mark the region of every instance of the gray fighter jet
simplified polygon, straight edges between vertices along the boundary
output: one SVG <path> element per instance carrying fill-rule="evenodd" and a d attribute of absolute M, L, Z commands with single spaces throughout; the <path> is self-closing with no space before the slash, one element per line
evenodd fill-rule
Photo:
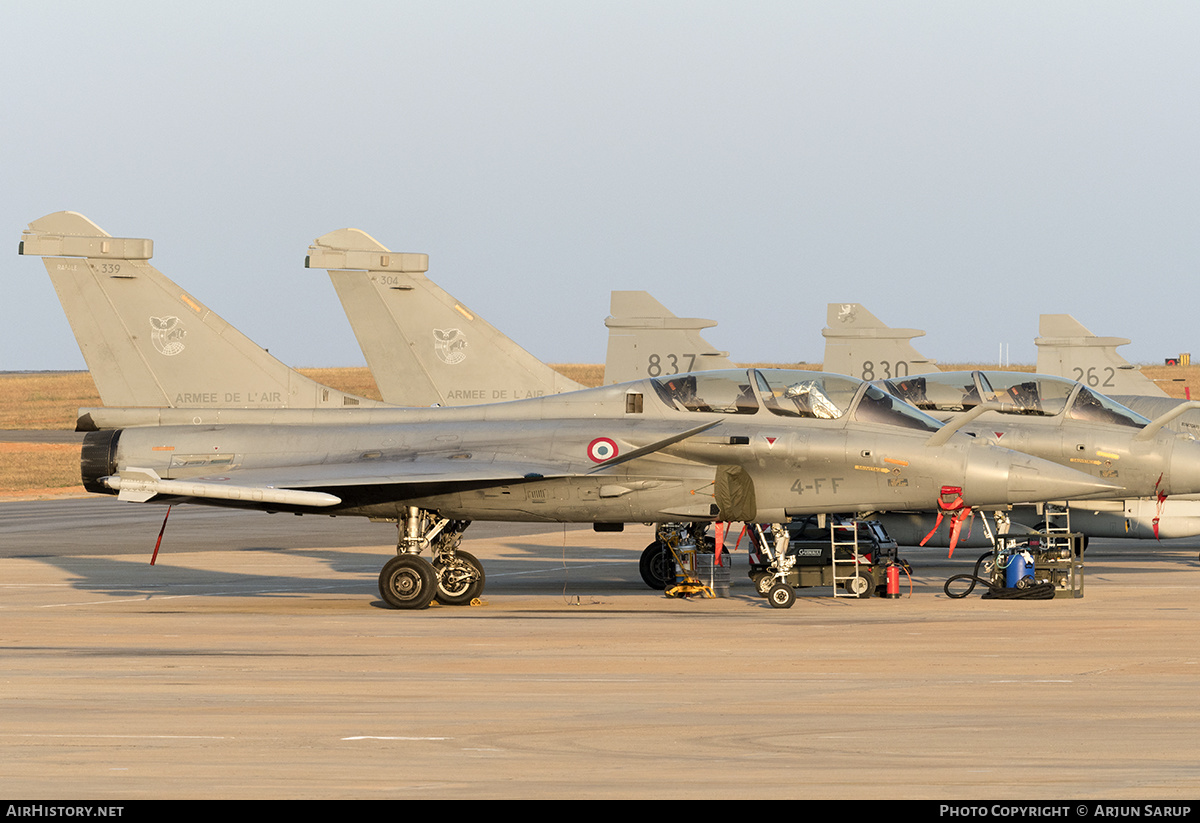
<path fill-rule="evenodd" d="M 595 523 L 616 529 L 626 522 L 709 522 L 713 520 L 783 520 L 797 514 L 921 507 L 952 487 L 983 506 L 1111 492 L 1112 485 L 1014 452 L 977 444 L 862 381 L 820 373 L 737 370 L 678 375 L 524 401 L 450 409 L 400 409 L 360 403 L 318 408 L 319 389 L 306 408 L 188 408 L 186 393 L 150 398 L 168 404 L 137 420 L 142 427 L 93 431 L 86 436 L 81 469 L 87 488 L 129 501 L 193 502 L 263 510 L 367 516 L 399 523 L 397 554 L 380 575 L 381 596 L 397 608 L 421 608 L 436 595 L 444 603 L 467 602 L 482 590 L 484 569 L 457 544 L 470 519 Z M 23 239 L 21 253 L 45 255 L 50 272 L 71 272 L 79 289 L 93 284 L 122 320 L 136 321 L 141 311 L 159 311 L 122 290 L 125 301 L 108 299 L 122 279 L 159 285 L 160 298 L 182 300 L 206 329 L 230 335 L 227 325 L 148 266 L 149 243 L 111 238 L 88 221 L 65 212 L 36 222 Z M 155 362 L 135 338 L 120 349 L 129 362 Z M 401 260 L 405 273 L 421 267 L 421 261 Z M 239 357 L 256 357 L 257 348 L 243 345 Z M 431 564 L 416 556 L 427 547 L 433 555 Z M 120 357 L 108 357 L 101 368 L 112 369 Z M 207 393 L 233 391 L 216 383 Z M 78 311 L 84 300 L 63 300 Z M 131 419 L 146 410 L 124 409 Z"/>
<path fill-rule="evenodd" d="M 1118 477 L 1126 491 L 1119 500 L 1077 502 L 1070 505 L 1071 528 L 1092 536 L 1154 539 L 1200 535 L 1200 502 L 1184 473 L 1185 455 L 1195 451 L 1190 439 L 1173 433 L 1200 430 L 1200 406 L 1176 399 L 1101 395 L 1096 387 L 1107 383 L 1122 385 L 1120 375 L 1128 372 L 1114 348 L 1129 341 L 1117 338 L 1091 338 L 1091 342 L 1081 342 L 1090 333 L 1066 315 L 1043 315 L 1038 365 L 1069 370 L 1060 384 L 1053 375 L 1005 372 L 918 374 L 912 365 L 925 358 L 905 341 L 924 333 L 913 329 L 890 330 L 858 304 L 829 304 L 829 324 L 847 310 L 868 322 L 847 324 L 836 336 L 825 330 L 827 341 L 836 337 L 852 339 L 853 358 L 842 356 L 848 348 L 827 346 L 825 359 L 858 375 L 882 379 L 889 370 L 896 376 L 887 381 L 905 397 L 946 420 L 956 407 L 979 405 L 980 393 L 1002 404 L 1010 414 L 985 416 L 966 428 L 979 436 L 1102 476 Z M 903 543 L 929 530 L 926 516 L 883 517 L 890 534 Z M 1036 526 L 1040 518 L 1028 511 L 1015 511 L 1012 519 L 1027 526 Z M 1018 431 L 999 422 L 1019 413 Z M 1114 447 L 1124 436 L 1133 451 Z M 966 545 L 986 545 L 982 534 Z M 1163 486 L 1173 470 L 1175 478 L 1169 490 Z M 1082 374 L 1087 386 L 1071 378 L 1074 373 Z M 896 347 L 895 338 L 903 338 L 903 350 Z M 1134 459 L 1144 465 L 1135 473 Z M 1048 401 L 1037 409 L 1043 393 Z M 1100 359 L 1085 359 L 1095 353 Z"/>
<path fill-rule="evenodd" d="M 1189 407 L 1185 405 L 1152 421 L 1077 382 L 1054 376 L 1002 371 L 973 371 L 969 372 L 940 372 L 881 381 L 877 383 L 915 406 L 945 421 L 960 420 L 961 430 L 984 441 L 1006 446 L 1122 484 L 1127 500 L 1165 501 L 1168 496 L 1200 493 L 1200 441 L 1166 427 Z M 1096 534 L 1093 515 L 1086 524 L 1076 517 L 1073 528 L 1092 526 L 1090 534 Z M 984 414 L 987 404 L 995 410 Z M 1109 523 L 1108 532 L 1119 524 Z"/>
<path fill-rule="evenodd" d="M 596 523 L 618 528 L 626 522 L 780 521 L 810 513 L 929 509 L 950 488 L 973 505 L 986 506 L 1113 494 L 1116 485 L 1027 455 L 976 442 L 869 384 L 849 377 L 812 372 L 749 369 L 684 374 L 521 401 L 459 408 L 361 410 L 353 423 L 294 425 L 163 426 L 88 433 L 82 454 L 85 487 L 129 501 L 191 502 L 272 511 L 367 516 L 400 524 L 397 554 L 380 573 L 380 595 L 394 608 L 423 608 L 436 596 L 445 603 L 468 602 L 485 580 L 482 566 L 457 543 L 471 520 Z M 416 556 L 429 548 L 433 562 Z"/>
<path fill-rule="evenodd" d="M 925 333 L 918 329 L 891 329 L 859 303 L 838 303 L 827 306 L 825 369 L 876 382 L 896 396 L 948 423 L 975 409 L 970 419 L 956 423 L 973 436 L 1120 483 L 1131 498 L 1153 499 L 1200 492 L 1200 443 L 1167 428 L 1200 404 L 1173 406 L 1152 421 L 1077 381 L 1052 376 L 1000 371 L 916 374 L 917 367 L 927 367 L 935 362 L 919 353 L 908 341 Z M 658 343 L 668 349 L 676 342 L 664 336 Z"/>
<path fill-rule="evenodd" d="M 948 422 L 973 408 L 982 415 L 988 402 L 999 412 L 957 423 L 974 436 L 1121 483 L 1125 490 L 1122 500 L 1077 502 L 1072 508 L 1073 525 L 1094 536 L 1135 536 L 1147 538 L 1200 534 L 1200 512 L 1195 501 L 1179 498 L 1200 491 L 1200 446 L 1188 437 L 1180 438 L 1169 426 L 1182 428 L 1200 406 L 1165 400 L 1150 420 L 1075 380 L 1010 372 L 982 372 L 907 376 L 936 363 L 916 350 L 909 341 L 925 333 L 918 329 L 891 329 L 859 303 L 829 303 L 827 314 L 825 369 L 881 382 L 894 394 Z M 912 515 L 897 521 L 894 515 L 884 521 L 901 542 L 918 542 L 929 530 L 932 515 Z M 1013 519 L 1029 528 L 1041 525 L 1042 517 L 1033 510 L 1015 511 Z M 682 340 L 663 332 L 655 343 L 665 349 L 678 348 Z M 944 545 L 949 535 L 941 535 L 936 542 Z M 1104 340 L 1105 345 L 1127 341 Z"/>

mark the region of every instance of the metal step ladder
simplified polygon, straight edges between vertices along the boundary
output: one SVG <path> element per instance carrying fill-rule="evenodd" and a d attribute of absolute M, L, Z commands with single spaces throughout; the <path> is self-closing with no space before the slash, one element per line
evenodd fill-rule
<path fill-rule="evenodd" d="M 858 550 L 858 520 L 830 517 L 829 524 L 834 597 L 858 597 L 845 586 L 846 582 L 858 576 L 860 554 Z"/>
<path fill-rule="evenodd" d="M 1074 542 L 1069 538 L 1071 534 L 1070 521 L 1070 507 L 1065 501 L 1060 503 L 1045 503 L 1043 508 L 1044 522 L 1044 537 L 1046 544 L 1044 548 L 1049 549 L 1063 548 L 1065 547 L 1074 548 Z"/>

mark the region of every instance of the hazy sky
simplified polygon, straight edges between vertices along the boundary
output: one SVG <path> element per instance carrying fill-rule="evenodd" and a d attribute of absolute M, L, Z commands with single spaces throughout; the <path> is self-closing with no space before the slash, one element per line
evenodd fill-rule
<path fill-rule="evenodd" d="M 82 368 L 83 361 L 40 260 L 16 256 L 19 234 L 31 220 L 61 209 L 82 212 L 113 235 L 153 238 L 157 267 L 271 352 L 295 367 L 364 363 L 326 274 L 302 268 L 307 244 L 336 227 L 357 226 L 396 251 L 428 252 L 431 278 L 544 361 L 602 362 L 610 290 L 646 289 L 678 314 L 720 321 L 705 337 L 737 360 L 821 360 L 826 303 L 860 301 L 890 325 L 927 329 L 916 348 L 940 361 L 993 360 L 1005 342 L 1013 362 L 1033 362 L 1039 312 L 1070 312 L 1096 333 L 1133 338 L 1124 355 L 1143 362 L 1200 348 L 1194 333 L 1200 254 L 1200 4 L 1193 2 L 699 2 L 244 2 L 65 2 L 0 4 L 6 46 L 0 50 L 0 225 L 9 251 L 0 257 L 0 370 Z"/>

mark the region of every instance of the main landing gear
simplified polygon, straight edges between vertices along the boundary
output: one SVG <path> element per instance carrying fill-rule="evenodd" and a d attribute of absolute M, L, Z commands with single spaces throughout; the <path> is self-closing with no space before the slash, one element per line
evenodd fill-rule
<path fill-rule="evenodd" d="M 384 602 L 392 608 L 410 610 L 427 608 L 435 599 L 445 605 L 466 605 L 481 596 L 485 583 L 485 575 L 482 565 L 472 554 L 458 549 L 462 534 L 471 521 L 454 521 L 438 517 L 436 513 L 410 507 L 400 524 L 396 556 L 385 564 L 379 576 L 379 591 Z M 426 561 L 418 555 L 426 547 L 432 552 L 432 561 Z"/>
<path fill-rule="evenodd" d="M 662 591 L 675 582 L 676 576 L 676 567 L 675 558 L 668 543 L 668 536 L 675 535 L 682 540 L 689 538 L 697 548 L 710 553 L 715 549 L 715 541 L 706 534 L 707 523 L 680 523 L 678 524 L 660 524 L 656 531 L 656 538 L 642 553 L 639 564 L 639 570 L 644 583 L 651 589 Z"/>

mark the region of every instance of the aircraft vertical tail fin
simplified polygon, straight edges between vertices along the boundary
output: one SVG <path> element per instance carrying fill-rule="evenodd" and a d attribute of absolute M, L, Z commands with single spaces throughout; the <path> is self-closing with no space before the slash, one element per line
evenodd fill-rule
<path fill-rule="evenodd" d="M 679 318 L 645 291 L 613 291 L 611 295 L 610 316 L 604 321 L 609 330 L 604 381 L 606 385 L 677 373 L 734 367 L 726 352 L 717 350 L 700 335 L 699 330 L 717 325 L 715 321 L 697 318 Z"/>
<path fill-rule="evenodd" d="M 830 303 L 827 308 L 827 323 L 821 334 L 826 338 L 823 371 L 852 375 L 865 380 L 884 379 L 937 370 L 936 360 L 924 357 L 908 342 L 913 338 L 925 335 L 925 331 L 916 329 L 890 328 L 859 303 Z"/>
<path fill-rule="evenodd" d="M 471 405 L 534 397 L 582 388 L 579 384 L 554 371 L 453 298 L 427 277 L 428 255 L 392 252 L 364 231 L 347 228 L 328 233 L 310 244 L 305 266 L 327 270 L 385 402 L 403 405 Z"/>
<path fill-rule="evenodd" d="M 154 244 L 148 239 L 112 237 L 83 215 L 65 210 L 34 221 L 22 235 L 19 254 L 41 256 L 105 406 L 221 408 L 324 408 L 380 405 L 376 402 L 323 386 L 297 373 L 258 346 L 149 264 Z"/>
<path fill-rule="evenodd" d="M 1118 347 L 1130 343 L 1130 339 L 1096 336 L 1069 314 L 1041 314 L 1039 322 L 1039 336 L 1035 341 L 1038 350 L 1037 371 L 1043 374 L 1056 375 L 1079 381 L 1108 395 L 1129 395 L 1168 396 L 1162 389 L 1116 351 Z"/>

